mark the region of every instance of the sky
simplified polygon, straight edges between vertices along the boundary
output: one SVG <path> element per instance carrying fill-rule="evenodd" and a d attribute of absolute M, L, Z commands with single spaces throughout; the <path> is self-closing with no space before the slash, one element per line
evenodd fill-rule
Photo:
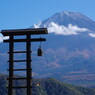
<path fill-rule="evenodd" d="M 87 16 L 93 20 L 95 21 L 95 11 L 94 13 L 95 7 L 95 0 L 0 0 L 0 30 L 7 29 L 20 29 L 27 28 L 38 22 L 48 18 L 49 17 L 56 13 L 58 13 L 62 11 L 68 11 L 79 12 Z"/>

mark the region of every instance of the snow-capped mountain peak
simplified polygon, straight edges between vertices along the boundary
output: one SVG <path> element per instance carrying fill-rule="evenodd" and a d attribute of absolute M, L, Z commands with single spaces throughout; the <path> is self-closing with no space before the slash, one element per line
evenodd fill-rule
<path fill-rule="evenodd" d="M 59 13 L 57 13 L 43 21 L 42 22 L 41 26 L 40 24 L 41 27 L 46 26 L 48 26 L 51 22 L 58 23 L 56 24 L 61 25 L 68 26 L 68 24 L 76 25 L 83 28 L 89 28 L 91 30 L 95 30 L 94 26 L 95 28 L 95 22 L 86 16 L 78 12 L 71 12 L 67 11 L 63 11 Z"/>
<path fill-rule="evenodd" d="M 94 33 L 95 29 L 94 30 L 95 24 L 95 22 L 90 19 L 86 16 L 78 12 L 72 12 L 66 11 L 62 11 L 62 12 L 54 14 L 54 15 L 43 21 L 39 23 L 34 25 L 35 28 L 40 27 L 45 27 L 49 29 L 49 33 L 52 33 L 66 35 L 76 35 L 84 32 L 88 32 L 89 37 L 90 36 L 94 34 L 89 35 L 89 33 Z"/>

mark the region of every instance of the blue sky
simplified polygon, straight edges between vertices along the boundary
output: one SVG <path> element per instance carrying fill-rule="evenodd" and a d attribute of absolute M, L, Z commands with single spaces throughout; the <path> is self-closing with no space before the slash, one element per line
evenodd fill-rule
<path fill-rule="evenodd" d="M 95 21 L 95 11 L 94 13 L 95 7 L 95 0 L 0 0 L 0 30 L 5 29 L 12 29 L 23 28 L 27 28 L 34 24 L 34 23 L 38 23 L 36 22 L 41 21 L 49 17 L 58 12 L 65 11 L 72 11 L 79 12 L 87 16 L 93 20 Z"/>

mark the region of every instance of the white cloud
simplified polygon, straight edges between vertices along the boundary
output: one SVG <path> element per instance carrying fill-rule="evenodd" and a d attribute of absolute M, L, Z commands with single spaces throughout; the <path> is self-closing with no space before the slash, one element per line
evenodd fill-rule
<path fill-rule="evenodd" d="M 95 33 L 90 33 L 88 34 L 89 36 L 94 38 L 95 37 Z"/>
<path fill-rule="evenodd" d="M 86 28 L 81 28 L 76 25 L 68 24 L 68 26 L 67 27 L 63 25 L 59 25 L 53 22 L 52 22 L 48 25 L 48 29 L 49 33 L 52 33 L 64 35 L 76 35 L 80 32 L 85 32 L 90 31 Z"/>
<path fill-rule="evenodd" d="M 3 42 L 3 36 L 0 32 L 0 42 Z"/>
<path fill-rule="evenodd" d="M 53 33 L 63 35 L 76 35 L 81 32 L 86 32 L 90 30 L 86 28 L 81 28 L 76 25 L 68 24 L 68 26 L 67 27 L 63 25 L 59 25 L 53 22 L 52 21 L 49 25 L 45 25 L 45 23 L 43 27 L 47 27 L 48 28 L 48 32 L 51 33 Z M 34 28 L 40 28 L 40 27 L 42 23 L 41 21 L 36 24 L 34 24 Z"/>
<path fill-rule="evenodd" d="M 3 42 L 3 40 L 1 36 L 0 37 L 0 42 Z"/>
<path fill-rule="evenodd" d="M 9 36 L 5 36 L 4 38 L 3 36 L 3 40 L 5 40 L 9 39 Z"/>
<path fill-rule="evenodd" d="M 40 26 L 42 22 L 41 21 L 36 24 L 34 24 L 34 28 L 40 28 Z"/>
<path fill-rule="evenodd" d="M 4 42 L 2 41 L 5 40 L 9 39 L 9 36 L 5 36 L 5 38 L 0 32 L 0 42 Z"/>

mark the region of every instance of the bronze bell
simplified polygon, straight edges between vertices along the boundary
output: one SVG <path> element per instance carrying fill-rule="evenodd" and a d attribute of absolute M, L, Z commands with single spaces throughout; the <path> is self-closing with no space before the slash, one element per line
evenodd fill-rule
<path fill-rule="evenodd" d="M 42 56 L 42 51 L 41 46 L 40 46 L 37 51 L 37 55 L 40 56 Z"/>

